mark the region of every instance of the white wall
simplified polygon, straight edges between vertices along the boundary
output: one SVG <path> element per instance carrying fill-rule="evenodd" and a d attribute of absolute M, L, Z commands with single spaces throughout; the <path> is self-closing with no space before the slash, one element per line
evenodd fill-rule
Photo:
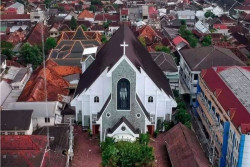
<path fill-rule="evenodd" d="M 249 167 L 250 165 L 250 135 L 245 135 L 245 139 L 243 152 L 242 163 L 242 167 Z"/>

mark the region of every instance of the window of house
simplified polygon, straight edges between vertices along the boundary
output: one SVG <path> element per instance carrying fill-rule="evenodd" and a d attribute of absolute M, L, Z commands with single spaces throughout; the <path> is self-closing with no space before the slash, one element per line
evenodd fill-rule
<path fill-rule="evenodd" d="M 194 80 L 198 80 L 198 74 L 194 74 Z"/>
<path fill-rule="evenodd" d="M 138 112 L 136 115 L 137 118 L 140 118 L 141 116 L 140 112 L 139 114 Z"/>
<path fill-rule="evenodd" d="M 5 132 L 1 132 L 1 135 L 5 135 Z"/>
<path fill-rule="evenodd" d="M 151 103 L 153 103 L 153 97 L 151 96 L 148 97 L 148 102 Z"/>
<path fill-rule="evenodd" d="M 17 132 L 18 135 L 25 135 L 25 133 L 23 132 Z"/>
<path fill-rule="evenodd" d="M 49 117 L 45 117 L 45 123 L 49 123 L 50 122 L 50 118 Z"/>
<path fill-rule="evenodd" d="M 124 78 L 123 78 L 119 80 L 117 84 L 117 109 L 120 110 L 130 110 L 130 84 L 129 80 L 128 80 Z"/>
<path fill-rule="evenodd" d="M 99 103 L 99 98 L 100 97 L 96 96 L 94 98 L 94 103 Z"/>
<path fill-rule="evenodd" d="M 8 135 L 15 135 L 15 132 L 8 132 Z"/>

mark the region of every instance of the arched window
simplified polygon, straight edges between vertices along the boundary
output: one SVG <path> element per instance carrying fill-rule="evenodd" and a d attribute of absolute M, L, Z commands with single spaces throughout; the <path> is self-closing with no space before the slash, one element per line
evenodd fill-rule
<path fill-rule="evenodd" d="M 153 103 L 153 97 L 151 96 L 148 97 L 148 102 L 151 103 Z"/>
<path fill-rule="evenodd" d="M 99 98 L 100 97 L 96 96 L 94 98 L 94 103 L 99 103 Z"/>
<path fill-rule="evenodd" d="M 120 79 L 117 84 L 117 109 L 120 110 L 130 110 L 130 83 L 127 79 L 123 78 L 124 79 Z"/>

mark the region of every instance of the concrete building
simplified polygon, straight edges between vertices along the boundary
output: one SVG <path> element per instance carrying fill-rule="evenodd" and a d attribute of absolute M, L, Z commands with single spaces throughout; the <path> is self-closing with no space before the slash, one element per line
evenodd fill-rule
<path fill-rule="evenodd" d="M 158 121 L 171 121 L 172 108 L 178 106 L 173 98 L 173 94 L 168 81 L 161 70 L 152 59 L 151 55 L 148 52 L 141 44 L 130 29 L 126 25 L 122 25 L 107 43 L 101 49 L 97 54 L 96 58 L 81 76 L 80 80 L 72 101 L 71 105 L 75 107 L 76 111 L 76 121 L 81 122 L 83 127 L 90 128 L 94 134 L 100 134 L 100 140 L 104 141 L 106 136 L 115 138 L 117 141 L 122 140 L 135 141 L 139 134 L 148 132 L 152 134 L 156 127 Z"/>
<path fill-rule="evenodd" d="M 246 167 L 250 165 L 249 159 L 250 155 L 249 151 L 250 149 L 250 102 L 250 67 L 230 66 L 232 67 L 215 67 L 204 70 L 202 70 L 200 74 L 197 95 L 197 103 L 196 110 L 197 116 L 201 121 L 209 145 L 212 150 L 210 154 L 210 160 L 214 163 L 218 163 L 220 167 Z"/>
<path fill-rule="evenodd" d="M 183 49 L 179 51 L 180 55 L 180 94 L 186 94 L 189 99 L 188 100 L 190 101 L 190 105 L 196 101 L 197 86 L 198 80 L 198 74 L 199 76 L 201 70 L 209 68 L 215 66 L 230 66 L 234 65 L 243 66 L 245 65 L 233 52 L 228 49 L 218 47 L 214 46 L 210 46 L 208 47 L 204 47 L 188 49 Z"/>

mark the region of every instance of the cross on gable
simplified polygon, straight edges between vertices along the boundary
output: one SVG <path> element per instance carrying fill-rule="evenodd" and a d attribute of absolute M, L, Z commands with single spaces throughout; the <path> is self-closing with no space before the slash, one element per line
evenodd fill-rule
<path fill-rule="evenodd" d="M 125 50 L 127 46 L 128 48 L 128 44 L 125 43 L 125 40 L 124 43 L 119 45 L 122 47 L 123 47 L 123 55 L 125 55 Z"/>

